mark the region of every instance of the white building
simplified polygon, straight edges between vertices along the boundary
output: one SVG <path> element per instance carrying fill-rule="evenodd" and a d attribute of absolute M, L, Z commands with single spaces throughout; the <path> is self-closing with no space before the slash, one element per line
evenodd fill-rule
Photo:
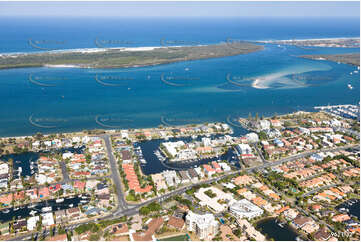
<path fill-rule="evenodd" d="M 186 217 L 186 223 L 188 231 L 195 232 L 200 239 L 205 240 L 211 240 L 218 232 L 218 223 L 215 218 L 214 215 L 209 213 L 202 215 L 194 213 L 191 211 L 189 211 Z"/>
<path fill-rule="evenodd" d="M 198 167 L 194 168 L 194 169 L 199 177 L 202 178 L 205 176 L 203 172 L 201 167 Z"/>
<path fill-rule="evenodd" d="M 69 152 L 64 153 L 62 155 L 62 159 L 68 159 L 69 157 L 69 159 L 73 157 L 73 153 Z"/>
<path fill-rule="evenodd" d="M 9 172 L 9 168 L 8 164 L 4 163 L 2 164 L 0 164 L 0 175 L 4 174 L 8 174 Z"/>
<path fill-rule="evenodd" d="M 163 171 L 162 174 L 168 186 L 175 186 L 179 184 L 180 182 L 180 180 L 176 173 L 176 171 L 172 170 L 165 170 L 167 171 Z"/>
<path fill-rule="evenodd" d="M 236 147 L 236 148 L 240 153 L 241 154 L 252 154 L 252 150 L 250 146 L 247 144 L 238 144 Z"/>
<path fill-rule="evenodd" d="M 37 222 L 38 221 L 40 220 L 39 216 L 33 216 L 35 217 L 30 217 L 27 221 L 27 230 L 30 231 L 34 230 L 36 228 Z"/>
<path fill-rule="evenodd" d="M 256 125 L 256 128 L 263 130 L 268 129 L 270 129 L 270 122 L 267 120 L 259 120 Z"/>
<path fill-rule="evenodd" d="M 165 148 L 169 154 L 173 156 L 174 157 L 176 157 L 178 153 L 177 149 L 179 149 L 181 147 L 185 146 L 185 143 L 182 141 L 178 141 L 176 142 L 166 142 L 162 143 Z"/>
<path fill-rule="evenodd" d="M 211 139 L 206 137 L 205 137 L 201 139 L 203 140 L 202 141 L 203 145 L 207 147 L 207 146 L 211 146 Z"/>
<path fill-rule="evenodd" d="M 226 163 L 225 162 L 222 162 L 218 163 L 223 170 L 223 171 L 228 172 L 226 171 L 231 171 L 231 167 Z"/>
<path fill-rule="evenodd" d="M 247 137 L 248 142 L 253 143 L 257 143 L 259 140 L 259 138 L 257 134 L 253 132 L 251 133 L 246 134 L 246 139 Z"/>
<path fill-rule="evenodd" d="M 237 201 L 230 206 L 230 211 L 237 219 L 248 218 L 246 219 L 251 219 L 262 215 L 263 214 L 263 210 L 257 206 L 245 199 L 241 199 L 243 200 Z"/>
<path fill-rule="evenodd" d="M 45 226 L 50 226 L 54 224 L 54 222 L 53 213 L 51 212 L 47 213 L 41 215 L 42 217 L 42 225 Z"/>
<path fill-rule="evenodd" d="M 219 189 L 215 187 L 211 187 L 207 188 L 200 188 L 194 195 L 196 198 L 200 200 L 200 205 L 202 206 L 206 206 L 211 209 L 217 213 L 227 210 L 228 206 L 229 203 L 233 203 L 234 202 L 233 195 L 229 193 L 226 193 Z M 211 197 L 205 193 L 209 190 L 213 195 L 214 193 L 214 197 Z M 224 201 L 224 203 L 219 203 L 219 201 Z"/>

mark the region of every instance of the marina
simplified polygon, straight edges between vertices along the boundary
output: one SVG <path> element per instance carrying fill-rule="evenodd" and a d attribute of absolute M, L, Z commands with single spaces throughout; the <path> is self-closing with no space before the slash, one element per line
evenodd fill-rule
<path fill-rule="evenodd" d="M 80 196 L 72 197 L 66 197 L 62 199 L 65 201 L 60 202 L 56 202 L 58 199 L 54 199 L 42 202 L 30 204 L 23 206 L 15 208 L 9 208 L 0 210 L 0 222 L 4 222 L 11 221 L 15 217 L 19 219 L 25 218 L 39 214 L 60 210 L 66 209 L 74 207 L 81 205 L 85 205 L 89 203 L 90 199 L 90 195 L 84 194 L 82 199 Z"/>
<path fill-rule="evenodd" d="M 146 163 L 141 163 L 141 168 L 143 173 L 148 175 L 161 172 L 165 170 L 184 170 L 206 164 L 212 161 L 220 161 L 225 160 L 236 167 L 240 167 L 240 162 L 235 150 L 231 148 L 225 153 L 221 156 L 209 158 L 202 158 L 190 160 L 179 162 L 170 162 L 158 150 L 161 143 L 165 141 L 165 139 L 153 139 L 155 140 L 144 141 L 136 144 L 136 149 L 140 147 L 142 151 L 143 159 L 146 160 Z M 190 142 L 195 139 L 192 137 L 183 137 L 181 138 L 170 138 L 166 141 L 169 141 L 173 142 L 183 140 L 181 141 Z M 200 141 L 204 136 L 198 136 L 196 140 Z M 220 137 L 220 135 L 212 135 L 211 138 Z M 237 132 L 242 132 L 241 130 Z"/>

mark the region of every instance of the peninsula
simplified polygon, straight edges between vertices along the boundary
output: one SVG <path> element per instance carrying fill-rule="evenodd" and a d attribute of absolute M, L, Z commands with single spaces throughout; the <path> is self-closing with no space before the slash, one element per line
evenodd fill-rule
<path fill-rule="evenodd" d="M 359 48 L 360 46 L 360 38 L 326 38 L 322 39 L 302 39 L 280 40 L 258 41 L 261 43 L 275 44 L 282 45 L 293 45 L 301 47 L 328 47 L 349 48 Z"/>
<path fill-rule="evenodd" d="M 6 54 L 0 55 L 0 69 L 35 67 L 47 66 L 50 67 L 67 67 L 90 68 L 120 68 L 146 66 L 171 63 L 189 60 L 196 60 L 221 57 L 240 55 L 262 50 L 263 46 L 245 42 L 234 42 L 230 43 L 223 43 L 212 45 L 197 46 L 171 47 L 135 48 L 130 49 L 124 48 L 94 49 L 90 49 L 82 51 L 76 50 L 52 51 L 34 53 Z"/>
<path fill-rule="evenodd" d="M 305 55 L 300 57 L 310 59 L 317 60 L 327 60 L 341 63 L 354 65 L 356 66 L 360 66 L 360 53 L 349 53 L 345 54 L 338 54 L 320 55 Z"/>

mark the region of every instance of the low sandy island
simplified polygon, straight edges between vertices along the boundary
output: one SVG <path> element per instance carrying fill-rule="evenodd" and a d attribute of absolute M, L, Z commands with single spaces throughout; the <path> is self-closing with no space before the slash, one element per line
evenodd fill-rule
<path fill-rule="evenodd" d="M 124 48 L 114 48 L 104 49 L 100 48 L 88 49 L 64 50 L 60 51 L 49 51 L 34 53 L 8 54 L 4 54 L 0 56 L 0 69 L 35 67 L 66 67 L 89 68 L 122 68 L 148 66 L 192 60 L 197 60 L 222 57 L 232 56 L 251 53 L 257 51 L 263 50 L 264 46 L 246 42 L 235 42 L 231 43 L 223 43 L 211 45 L 160 47 L 146 47 Z"/>
<path fill-rule="evenodd" d="M 310 59 L 317 60 L 327 60 L 345 64 L 349 64 L 357 66 L 360 66 L 360 53 L 346 53 L 348 54 L 344 54 L 320 55 L 305 55 L 300 57 Z"/>

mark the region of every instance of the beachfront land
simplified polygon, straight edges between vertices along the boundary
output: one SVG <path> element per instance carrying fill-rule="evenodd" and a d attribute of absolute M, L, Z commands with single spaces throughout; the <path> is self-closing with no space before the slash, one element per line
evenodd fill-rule
<path fill-rule="evenodd" d="M 18 238 L 57 240 L 123 240 L 127 241 L 162 240 L 252 240 L 277 239 L 277 234 L 268 233 L 262 224 L 267 218 L 286 233 L 310 240 L 342 240 L 359 239 L 359 219 L 352 209 L 360 198 L 359 179 L 360 174 L 358 120 L 323 111 L 311 113 L 302 112 L 265 118 L 251 117 L 240 119 L 241 124 L 252 130 L 246 136 L 234 136 L 230 125 L 223 123 L 214 123 L 145 129 L 103 131 L 45 135 L 39 134 L 27 137 L 1 138 L 0 185 L 0 225 L 1 239 Z"/>

